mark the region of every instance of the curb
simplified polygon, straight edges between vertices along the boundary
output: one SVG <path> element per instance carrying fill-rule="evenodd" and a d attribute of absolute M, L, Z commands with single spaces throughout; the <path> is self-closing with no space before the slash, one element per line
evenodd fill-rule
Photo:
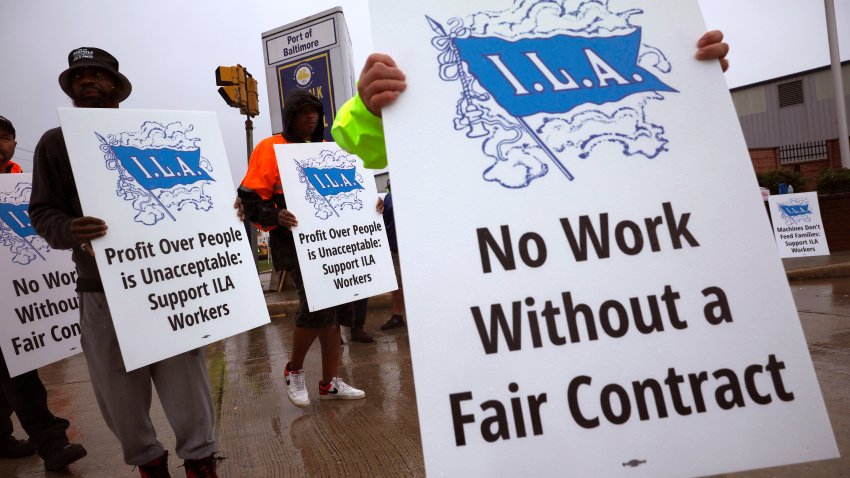
<path fill-rule="evenodd" d="M 269 315 L 273 317 L 278 316 L 292 317 L 294 318 L 298 310 L 299 302 L 297 299 L 267 303 Z M 373 307 L 391 307 L 392 304 L 391 293 L 383 293 L 369 298 L 369 305 Z"/>
<path fill-rule="evenodd" d="M 841 264 L 834 264 L 786 271 L 786 275 L 789 281 L 823 279 L 845 277 L 850 276 L 850 263 L 843 263 Z"/>
<path fill-rule="evenodd" d="M 297 312 L 298 306 L 298 300 L 290 300 L 281 302 L 267 303 L 268 313 L 273 318 L 277 316 L 294 317 Z"/>

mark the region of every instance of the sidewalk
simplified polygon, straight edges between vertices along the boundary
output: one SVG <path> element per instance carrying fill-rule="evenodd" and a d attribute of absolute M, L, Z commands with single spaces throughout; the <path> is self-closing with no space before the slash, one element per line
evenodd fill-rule
<path fill-rule="evenodd" d="M 782 260 L 789 281 L 846 277 L 850 276 L 850 251 L 842 251 L 840 252 L 835 252 L 828 256 L 816 256 L 793 258 L 787 258 Z"/>
<path fill-rule="evenodd" d="M 279 293 L 266 293 L 270 309 L 278 313 L 269 324 L 209 345 L 206 351 L 216 417 L 216 432 L 223 461 L 219 462 L 219 475 L 224 478 L 377 477 L 424 477 L 424 462 L 422 457 L 407 328 L 379 331 L 379 325 L 389 317 L 388 299 L 370 299 L 366 329 L 375 336 L 375 344 L 349 342 L 349 328 L 343 328 L 344 345 L 340 347 L 340 375 L 349 383 L 368 392 L 365 400 L 318 400 L 318 386 L 322 366 L 318 343 L 314 344 L 304 361 L 311 403 L 307 408 L 295 407 L 287 398 L 283 369 L 289 358 L 298 296 L 290 289 Z M 69 438 L 87 447 L 88 455 L 60 473 L 45 472 L 40 458 L 33 456 L 17 459 L 0 459 L 0 478 L 138 478 L 140 472 L 124 464 L 119 444 L 102 419 L 92 390 L 85 359 L 79 354 L 40 369 L 39 373 L 47 388 L 52 412 L 70 420 Z M 169 465 L 171 476 L 178 478 L 185 476 L 181 459 L 174 454 L 176 440 L 154 390 L 151 417 L 161 442 L 170 450 Z M 18 438 L 26 437 L 15 418 L 15 433 Z"/>

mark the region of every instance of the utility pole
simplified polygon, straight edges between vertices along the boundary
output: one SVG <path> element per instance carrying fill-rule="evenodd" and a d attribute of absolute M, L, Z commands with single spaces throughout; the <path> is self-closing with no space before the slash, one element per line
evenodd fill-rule
<path fill-rule="evenodd" d="M 218 92 L 229 106 L 239 108 L 241 114 L 247 115 L 245 123 L 247 151 L 246 161 L 250 161 L 250 157 L 253 150 L 253 126 L 252 117 L 259 115 L 257 82 L 247 70 L 239 64 L 235 66 L 220 66 L 215 69 L 216 83 L 219 87 Z M 255 264 L 257 264 L 258 257 L 256 229 L 246 219 L 244 223 L 250 242 Z"/>
<path fill-rule="evenodd" d="M 827 29 L 831 62 L 831 68 L 835 94 L 836 110 L 838 125 L 838 139 L 840 148 L 841 164 L 843 168 L 850 168 L 850 134 L 848 134 L 848 124 L 843 85 L 841 67 L 835 12 L 834 0 L 824 0 L 827 24 Z"/>

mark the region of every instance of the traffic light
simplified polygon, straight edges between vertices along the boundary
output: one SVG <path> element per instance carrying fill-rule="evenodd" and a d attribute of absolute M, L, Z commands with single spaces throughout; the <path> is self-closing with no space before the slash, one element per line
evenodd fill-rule
<path fill-rule="evenodd" d="M 220 86 L 218 92 L 229 106 L 240 108 L 240 112 L 251 117 L 259 115 L 257 82 L 245 68 L 238 64 L 235 66 L 220 66 L 215 69 L 216 79 L 216 84 Z"/>
<path fill-rule="evenodd" d="M 257 84 L 257 80 L 253 78 L 249 73 L 246 79 L 246 94 L 247 112 L 244 107 L 241 112 L 252 117 L 259 115 Z"/>
<path fill-rule="evenodd" d="M 227 104 L 232 107 L 246 108 L 247 104 L 247 99 L 245 77 L 245 69 L 240 65 L 235 66 L 221 66 L 215 69 L 216 79 L 216 85 L 222 86 L 217 90 Z"/>

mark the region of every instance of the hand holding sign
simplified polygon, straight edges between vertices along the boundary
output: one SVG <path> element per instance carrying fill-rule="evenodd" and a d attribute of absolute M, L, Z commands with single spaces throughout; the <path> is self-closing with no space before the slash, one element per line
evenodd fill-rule
<path fill-rule="evenodd" d="M 697 43 L 697 52 L 695 56 L 698 60 L 710 60 L 717 59 L 720 63 L 723 72 L 727 71 L 729 64 L 728 60 L 725 58 L 729 51 L 729 45 L 723 42 L 723 33 L 717 29 L 706 33 L 701 37 Z"/>
<path fill-rule="evenodd" d="M 376 116 L 381 116 L 382 109 L 393 102 L 406 88 L 405 75 L 398 67 L 394 60 L 388 55 L 379 53 L 373 53 L 368 57 L 360 76 L 358 84 L 358 92 L 367 109 Z"/>
<path fill-rule="evenodd" d="M 108 228 L 104 221 L 100 219 L 88 216 L 83 216 L 72 220 L 70 224 L 70 232 L 80 243 L 105 236 Z"/>
<path fill-rule="evenodd" d="M 298 225 L 298 222 L 295 216 L 289 210 L 285 209 L 281 209 L 278 214 L 277 218 L 278 224 L 289 229 Z"/>

